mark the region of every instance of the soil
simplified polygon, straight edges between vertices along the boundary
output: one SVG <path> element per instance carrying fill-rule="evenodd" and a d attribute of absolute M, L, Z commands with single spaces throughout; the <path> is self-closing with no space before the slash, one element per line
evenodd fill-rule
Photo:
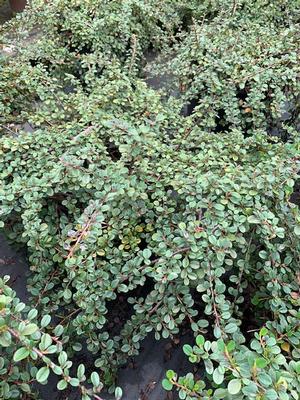
<path fill-rule="evenodd" d="M 6 1 L 2 1 L 0 0 L 0 24 L 2 24 L 12 18 L 13 14 L 10 7 L 8 0 Z"/>

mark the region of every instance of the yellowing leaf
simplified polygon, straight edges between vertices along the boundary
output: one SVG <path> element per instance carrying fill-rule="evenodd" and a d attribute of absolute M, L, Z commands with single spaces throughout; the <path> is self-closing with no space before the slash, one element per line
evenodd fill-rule
<path fill-rule="evenodd" d="M 286 351 L 287 352 L 291 351 L 290 350 L 290 344 L 286 342 L 282 343 L 281 346 L 282 350 Z"/>

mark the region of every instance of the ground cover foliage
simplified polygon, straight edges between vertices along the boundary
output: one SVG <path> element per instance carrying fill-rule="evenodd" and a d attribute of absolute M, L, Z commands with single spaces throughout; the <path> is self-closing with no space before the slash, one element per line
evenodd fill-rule
<path fill-rule="evenodd" d="M 180 399 L 298 399 L 300 391 L 299 268 L 300 214 L 294 200 L 299 170 L 299 1 L 134 1 L 44 1 L 35 0 L 25 12 L 2 29 L 2 40 L 8 53 L 2 52 L 0 89 L 0 226 L 9 239 L 27 251 L 31 272 L 28 283 L 32 299 L 26 306 L 19 302 L 6 280 L 0 282 L 0 343 L 2 347 L 0 398 L 39 398 L 33 382 L 46 384 L 50 371 L 59 376 L 58 390 L 74 387 L 83 399 L 98 398 L 103 385 L 113 391 L 118 367 L 139 353 L 142 340 L 152 331 L 158 339 L 177 337 L 183 325 L 195 333 L 196 346 L 184 345 L 184 351 L 201 372 L 181 377 L 169 370 L 162 386 L 177 393 Z M 163 64 L 153 68 L 153 73 L 168 73 L 177 89 L 177 96 L 153 90 L 144 81 L 145 56 L 148 51 L 157 53 Z M 93 368 L 75 362 L 79 352 L 86 347 L 94 359 Z M 38 26 L 39 32 L 25 45 L 24 39 Z M 112 325 L 114 313 L 120 315 L 120 323 Z M 117 387 L 116 399 L 122 392 Z"/>

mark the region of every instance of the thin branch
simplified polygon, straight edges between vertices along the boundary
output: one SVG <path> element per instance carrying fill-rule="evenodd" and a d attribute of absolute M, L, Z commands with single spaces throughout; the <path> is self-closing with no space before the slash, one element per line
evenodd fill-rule
<path fill-rule="evenodd" d="M 13 329 L 9 327 L 7 327 L 8 332 L 22 343 L 19 333 L 17 332 Z M 39 358 L 43 360 L 45 356 L 38 348 L 34 347 L 31 348 L 31 349 Z M 51 363 L 47 364 L 52 370 L 56 367 L 58 367 L 59 366 L 50 360 L 50 362 Z M 79 387 L 82 393 L 86 392 L 87 389 L 83 385 L 79 385 Z M 92 396 L 97 400 L 104 400 L 104 399 L 97 395 L 93 393 Z M 72 378 L 68 376 L 63 374 L 63 377 L 68 383 L 71 379 Z"/>
<path fill-rule="evenodd" d="M 14 135 L 16 135 L 16 132 L 4 125 L 0 124 L 0 126 L 1 128 L 6 130 Z"/>
<path fill-rule="evenodd" d="M 233 17 L 236 12 L 238 4 L 237 0 L 233 0 L 233 2 L 232 15 Z"/>
<path fill-rule="evenodd" d="M 134 33 L 132 36 L 132 52 L 130 64 L 129 68 L 129 72 L 130 74 L 132 70 L 135 62 L 137 49 L 137 37 Z"/>
<path fill-rule="evenodd" d="M 71 249 L 67 257 L 67 259 L 71 258 L 73 255 L 76 249 L 76 248 L 80 242 L 82 238 L 86 235 L 90 227 L 95 220 L 97 213 L 94 213 L 89 220 L 88 220 L 76 241 L 76 242 Z"/>

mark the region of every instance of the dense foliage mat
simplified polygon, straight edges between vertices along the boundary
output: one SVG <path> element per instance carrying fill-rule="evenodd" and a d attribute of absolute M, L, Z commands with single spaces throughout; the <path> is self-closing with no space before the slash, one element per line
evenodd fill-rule
<path fill-rule="evenodd" d="M 26 250 L 31 272 L 27 283 L 32 297 L 29 305 L 20 303 L 4 278 L 0 283 L 0 343 L 4 350 L 0 363 L 0 398 L 37 398 L 34 382 L 46 384 L 50 371 L 61 377 L 57 389 L 77 388 L 83 400 L 99 398 L 103 384 L 113 392 L 118 367 L 139 353 L 142 340 L 152 331 L 156 338 L 175 338 L 183 327 L 190 329 L 196 336 L 196 346 L 184 345 L 184 352 L 198 367 L 200 376 L 177 377 L 176 372 L 168 371 L 162 386 L 167 390 L 178 389 L 179 399 L 300 399 L 300 331 L 299 316 L 300 294 L 299 256 L 300 216 L 296 199 L 299 169 L 299 2 L 233 1 L 99 1 L 43 1 L 35 0 L 25 12 L 3 28 L 0 73 L 0 228 L 9 239 Z M 153 74 L 166 74 L 177 88 L 175 92 L 155 91 L 146 85 L 144 73 L 147 52 L 159 52 Z M 76 355 L 83 347 L 88 349 L 96 365 L 85 367 L 76 363 Z M 116 388 L 116 398 L 120 398 L 122 389 Z"/>

